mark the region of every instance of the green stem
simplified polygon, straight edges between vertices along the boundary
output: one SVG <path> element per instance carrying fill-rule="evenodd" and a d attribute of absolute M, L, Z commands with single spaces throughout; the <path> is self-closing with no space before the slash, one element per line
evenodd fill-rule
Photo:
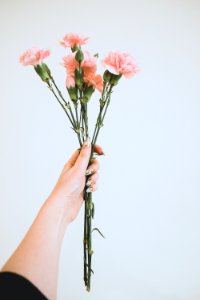
<path fill-rule="evenodd" d="M 72 120 L 69 114 L 68 113 L 66 108 L 62 103 L 55 92 L 51 84 L 49 82 L 47 83 L 49 88 L 54 95 L 57 100 L 67 115 L 73 127 L 74 127 L 73 121 Z"/>
<path fill-rule="evenodd" d="M 66 106 L 67 104 L 67 103 L 61 92 L 55 82 L 53 77 L 51 75 L 51 80 L 57 91 L 59 95 L 65 104 Z"/>
<path fill-rule="evenodd" d="M 94 144 L 94 140 L 96 133 L 99 124 L 101 119 L 101 115 L 106 102 L 108 89 L 109 85 L 108 83 L 105 83 L 103 87 L 103 90 L 101 98 L 99 102 L 100 102 L 100 110 L 98 115 L 97 120 L 95 127 L 94 134 L 93 132 L 92 144 Z"/>
<path fill-rule="evenodd" d="M 80 147 L 82 147 L 82 143 L 83 144 L 81 140 L 80 133 L 77 133 L 77 135 Z"/>
<path fill-rule="evenodd" d="M 103 126 L 103 121 L 105 117 L 108 107 L 110 103 L 110 99 L 112 91 L 113 86 L 112 85 L 108 86 L 108 84 L 105 89 L 105 93 L 103 92 L 101 101 L 100 102 L 100 110 L 98 115 L 97 120 L 95 127 L 95 128 L 92 139 L 92 148 L 90 160 L 92 159 L 94 151 L 94 147 L 96 143 L 98 135 L 99 135 L 100 128 Z M 105 106 L 105 111 L 104 109 Z"/>
<path fill-rule="evenodd" d="M 69 108 L 70 113 L 73 120 L 74 126 L 73 127 L 75 132 L 76 132 L 80 146 L 81 147 L 82 147 L 82 143 L 80 135 L 80 132 L 78 128 L 77 127 L 76 121 L 73 114 L 69 101 L 67 104 Z"/>
<path fill-rule="evenodd" d="M 108 100 L 107 99 L 105 110 L 102 117 L 102 121 L 101 119 L 102 123 L 103 123 L 107 110 L 110 103 L 110 96 L 112 95 L 109 95 Z"/>
<path fill-rule="evenodd" d="M 88 257 L 88 278 L 87 287 L 87 291 L 90 291 L 91 272 L 92 254 L 92 238 L 91 234 L 92 234 L 91 230 L 92 224 L 91 209 L 92 197 L 92 193 L 89 193 L 88 196 L 88 206 L 89 204 L 87 219 L 87 226 L 88 230 L 87 234 L 88 238 L 88 249 L 87 253 Z"/>
<path fill-rule="evenodd" d="M 83 123 L 82 112 L 80 112 L 80 127 L 82 139 L 84 142 L 84 127 Z"/>
<path fill-rule="evenodd" d="M 92 268 L 91 269 L 93 251 L 92 250 L 92 213 L 91 208 L 92 210 L 92 193 L 86 193 L 85 204 L 85 215 L 84 222 L 86 223 L 84 226 L 85 230 L 84 231 L 84 241 L 86 238 L 87 242 L 87 247 L 86 249 L 86 244 L 84 244 L 84 271 L 85 277 L 83 278 L 86 278 L 85 283 L 87 291 L 90 291 L 91 276 L 91 272 Z M 110 86 L 110 88 L 105 90 L 106 96 L 105 96 L 103 91 L 102 98 L 100 104 L 100 109 L 92 139 L 92 148 L 89 162 L 88 166 L 92 163 L 93 153 L 94 153 L 94 149 L 100 129 L 103 125 L 103 121 L 105 117 L 106 112 L 110 102 L 110 98 L 112 90 L 112 86 Z M 106 108 L 103 114 L 103 111 L 106 104 Z"/>
<path fill-rule="evenodd" d="M 80 128 L 79 118 L 78 114 L 78 110 L 77 105 L 76 103 L 75 106 L 76 120 L 77 128 Z"/>
<path fill-rule="evenodd" d="M 91 266 L 92 262 L 92 256 L 93 252 L 92 247 L 92 211 L 93 207 L 92 198 L 92 193 L 86 193 L 86 185 L 84 191 L 85 208 L 84 223 L 84 278 L 85 284 L 87 291 L 90 291 L 91 281 L 91 274 L 92 270 Z M 103 125 L 103 121 L 107 112 L 108 107 L 110 102 L 110 98 L 112 90 L 113 85 L 105 85 L 104 90 L 102 94 L 102 98 L 100 100 L 100 109 L 94 131 L 91 144 L 92 144 L 90 159 L 88 165 L 89 166 L 92 162 L 94 151 L 94 147 L 96 143 L 99 133 L 100 129 Z M 87 105 L 81 104 L 81 110 L 82 120 L 86 137 L 88 137 L 88 128 L 87 109 Z"/>
<path fill-rule="evenodd" d="M 67 103 L 61 92 L 55 82 L 53 77 L 51 75 L 51 80 L 58 93 L 60 97 L 63 101 L 64 102 L 66 107 L 68 108 L 70 112 L 72 122 L 71 120 L 71 122 L 74 129 L 75 130 L 79 141 L 80 147 L 82 146 L 82 142 L 81 139 L 80 134 L 81 133 L 77 132 L 77 126 L 76 121 L 69 102 Z"/>
<path fill-rule="evenodd" d="M 87 104 L 81 104 L 82 110 L 82 116 L 84 123 L 84 127 L 85 131 L 84 129 L 85 134 L 85 138 L 87 139 L 89 135 L 88 128 L 88 123 L 87 108 Z"/>
<path fill-rule="evenodd" d="M 85 201 L 85 206 L 84 211 L 85 209 L 84 218 L 84 238 L 83 242 L 84 250 L 84 281 L 86 286 L 87 286 L 88 270 L 87 251 L 88 244 L 87 235 L 87 214 L 86 216 L 87 208 L 87 204 L 86 199 Z M 85 200 L 86 198 L 86 193 L 84 190 L 84 198 Z"/>
<path fill-rule="evenodd" d="M 91 266 L 92 246 L 91 225 L 92 222 L 91 217 L 91 211 L 92 193 L 88 193 L 86 192 L 87 186 L 85 186 L 84 191 L 85 208 L 84 217 L 84 241 L 83 239 L 84 245 L 84 278 L 85 284 L 87 291 L 90 291 L 91 271 Z M 84 141 L 89 136 L 88 127 L 87 105 L 88 104 L 85 104 L 81 103 L 82 125 L 83 123 L 84 131 Z"/>

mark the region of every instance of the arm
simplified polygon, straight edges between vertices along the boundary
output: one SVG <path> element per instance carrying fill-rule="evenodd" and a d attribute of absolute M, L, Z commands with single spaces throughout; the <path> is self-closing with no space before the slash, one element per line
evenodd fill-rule
<path fill-rule="evenodd" d="M 76 217 L 83 203 L 83 191 L 86 179 L 85 172 L 88 164 L 91 151 L 91 145 L 82 145 L 81 151 L 77 150 L 74 153 L 65 165 L 57 182 L 53 190 L 41 208 L 33 223 L 21 243 L 3 267 L 1 271 L 7 271 L 17 273 L 23 276 L 32 282 L 48 299 L 52 300 L 56 299 L 58 271 L 59 256 L 65 231 L 68 226 Z M 99 167 L 98 161 L 95 159 L 89 169 L 93 170 L 92 174 L 90 178 L 92 182 L 91 187 L 94 192 L 97 188 L 98 169 Z M 103 153 L 100 147 L 96 145 L 95 148 L 96 152 L 101 155 Z"/>

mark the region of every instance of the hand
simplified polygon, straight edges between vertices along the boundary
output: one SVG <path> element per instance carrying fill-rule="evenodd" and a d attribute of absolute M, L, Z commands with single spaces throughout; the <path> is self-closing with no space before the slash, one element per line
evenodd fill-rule
<path fill-rule="evenodd" d="M 93 163 L 89 166 L 87 171 L 92 172 L 86 176 L 86 170 L 88 165 L 91 152 L 91 145 L 87 145 L 83 145 L 81 149 L 77 149 L 66 163 L 50 196 L 50 197 L 54 202 L 57 201 L 57 204 L 64 206 L 64 212 L 66 212 L 66 218 L 68 223 L 72 222 L 76 217 L 82 205 L 83 201 L 83 192 L 87 178 L 88 188 L 93 192 L 97 190 L 97 182 L 98 176 L 99 164 L 98 160 L 94 157 Z M 95 144 L 94 151 L 100 155 L 104 154 L 101 147 Z"/>

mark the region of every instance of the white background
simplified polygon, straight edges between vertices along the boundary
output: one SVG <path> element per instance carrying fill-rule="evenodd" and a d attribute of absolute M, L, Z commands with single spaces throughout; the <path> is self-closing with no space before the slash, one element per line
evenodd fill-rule
<path fill-rule="evenodd" d="M 68 229 L 65 236 L 60 261 L 58 300 L 76 299 L 114 300 L 195 300 L 200 299 L 200 218 L 200 186 L 200 130 L 200 2 L 196 0 L 167 0 L 79 1 L 44 1 L 0 0 L 0 31 L 1 41 L 0 74 L 1 91 L 0 106 L 0 261 L 2 266 L 21 240 L 56 182 L 64 164 L 78 145 L 76 138 L 64 113 L 45 85 L 34 72 L 31 67 L 22 67 L 17 59 L 28 47 L 39 46 L 49 47 L 52 51 L 52 56 L 47 61 L 61 89 L 65 93 L 65 72 L 63 67 L 59 64 L 66 51 L 57 44 L 66 33 L 75 32 L 91 37 L 87 49 L 93 53 L 100 52 L 100 59 L 111 50 L 120 50 L 129 52 L 134 56 L 141 70 L 139 74 L 128 80 L 122 79 L 115 92 L 98 141 L 107 155 L 99 159 L 101 166 L 98 191 L 94 195 L 96 206 L 96 214 L 94 225 L 99 227 L 106 236 L 104 241 L 98 234 L 94 232 L 94 252 L 93 267 L 95 274 L 92 279 L 92 290 L 90 294 L 85 291 L 83 280 L 83 253 L 82 245 L 83 223 L 83 208 L 78 218 Z M 98 106 L 98 93 L 90 105 L 90 129 L 94 124 Z"/>

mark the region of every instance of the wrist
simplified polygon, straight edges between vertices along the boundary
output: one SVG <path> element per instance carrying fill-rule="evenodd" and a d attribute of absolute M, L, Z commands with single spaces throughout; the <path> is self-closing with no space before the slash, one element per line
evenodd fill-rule
<path fill-rule="evenodd" d="M 44 204 L 44 209 L 48 211 L 52 218 L 56 220 L 55 221 L 59 223 L 59 225 L 66 228 L 70 223 L 70 215 L 67 203 L 68 203 L 68 200 L 64 199 L 58 196 L 60 195 L 56 195 L 53 193 L 49 195 Z"/>

